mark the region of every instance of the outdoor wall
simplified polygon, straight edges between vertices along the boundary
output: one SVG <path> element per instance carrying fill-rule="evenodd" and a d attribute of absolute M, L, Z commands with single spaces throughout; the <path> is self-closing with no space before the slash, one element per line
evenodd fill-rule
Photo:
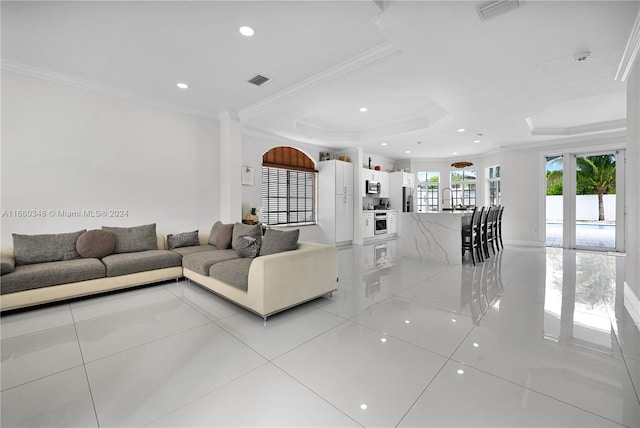
<path fill-rule="evenodd" d="M 1 171 L 2 245 L 12 245 L 11 233 L 57 233 L 111 226 L 132 226 L 156 222 L 158 233 L 172 233 L 210 227 L 219 214 L 219 194 L 216 177 L 219 132 L 217 121 L 197 117 L 49 81 L 2 71 L 2 124 Z"/>
<path fill-rule="evenodd" d="M 599 221 L 599 204 L 597 195 L 576 195 L 576 221 Z M 548 195 L 546 198 L 546 220 L 563 221 L 563 195 Z M 616 218 L 616 194 L 611 195 L 603 195 L 603 205 L 605 217 L 605 222 L 615 222 Z"/>

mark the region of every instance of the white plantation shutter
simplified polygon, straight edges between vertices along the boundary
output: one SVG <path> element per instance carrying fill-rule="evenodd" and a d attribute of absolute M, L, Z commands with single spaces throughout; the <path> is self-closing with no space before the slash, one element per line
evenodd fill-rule
<path fill-rule="evenodd" d="M 262 221 L 269 225 L 286 225 L 315 224 L 315 190 L 316 172 L 310 172 L 263 166 L 262 171 Z"/>

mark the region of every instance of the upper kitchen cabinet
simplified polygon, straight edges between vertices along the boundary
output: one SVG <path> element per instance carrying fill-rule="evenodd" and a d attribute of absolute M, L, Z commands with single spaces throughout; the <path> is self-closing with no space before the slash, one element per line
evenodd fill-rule
<path fill-rule="evenodd" d="M 345 162 L 336 160 L 331 162 L 335 162 L 335 166 L 336 172 L 335 171 L 336 183 L 336 194 L 340 194 L 353 195 L 353 164 L 349 162 Z"/>

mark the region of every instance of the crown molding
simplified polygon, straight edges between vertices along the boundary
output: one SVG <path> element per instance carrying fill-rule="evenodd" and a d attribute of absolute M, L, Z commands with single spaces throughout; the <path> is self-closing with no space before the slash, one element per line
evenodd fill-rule
<path fill-rule="evenodd" d="M 629 37 L 614 80 L 618 80 L 625 83 L 632 69 L 640 51 L 640 11 L 637 16 Z"/>
<path fill-rule="evenodd" d="M 385 42 L 350 59 L 289 87 L 252 105 L 242 109 L 239 112 L 240 118 L 243 122 L 260 114 L 268 109 L 273 105 L 285 100 L 296 96 L 311 89 L 321 85 L 348 73 L 352 72 L 382 59 L 401 53 L 401 50 L 389 42 Z"/>
<path fill-rule="evenodd" d="M 9 60 L 2 59 L 0 67 L 3 71 L 11 72 L 56 83 L 123 99 L 164 109 L 204 118 L 217 120 L 217 116 L 199 111 L 187 109 L 177 106 L 160 102 L 152 98 L 142 97 L 129 92 L 112 87 L 81 79 L 64 74 L 32 66 Z"/>
<path fill-rule="evenodd" d="M 573 136 L 566 138 L 557 138 L 513 144 L 499 146 L 499 152 L 506 152 L 524 150 L 533 150 L 549 148 L 560 148 L 564 146 L 579 143 L 589 144 L 590 150 L 597 146 L 591 146 L 592 143 L 602 143 L 597 148 L 609 149 L 610 148 L 625 148 L 627 144 L 626 133 L 626 129 L 621 130 L 619 129 L 596 135 L 580 136 Z"/>
<path fill-rule="evenodd" d="M 237 111 L 233 110 L 226 109 L 224 110 L 218 114 L 217 119 L 220 120 L 235 120 L 239 121 L 240 119 L 238 114 Z"/>
<path fill-rule="evenodd" d="M 563 128 L 554 128 L 550 127 L 546 128 L 540 128 L 535 126 L 531 118 L 526 118 L 527 123 L 531 129 L 531 135 L 538 136 L 567 136 L 601 132 L 610 132 L 612 131 L 626 129 L 626 119 L 614 120 Z"/>

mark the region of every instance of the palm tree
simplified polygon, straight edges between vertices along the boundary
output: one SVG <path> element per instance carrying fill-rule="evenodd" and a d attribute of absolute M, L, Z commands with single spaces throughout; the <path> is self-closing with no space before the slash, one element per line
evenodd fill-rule
<path fill-rule="evenodd" d="M 603 198 L 603 194 L 615 193 L 616 181 L 616 157 L 612 154 L 592 156 L 576 158 L 577 166 L 577 194 L 591 194 L 595 193 L 598 195 L 599 213 L 599 221 L 605 220 Z"/>

